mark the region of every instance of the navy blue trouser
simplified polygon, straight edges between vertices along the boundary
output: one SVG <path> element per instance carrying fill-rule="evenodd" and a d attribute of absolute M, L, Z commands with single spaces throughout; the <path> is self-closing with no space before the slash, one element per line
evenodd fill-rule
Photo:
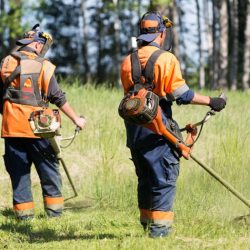
<path fill-rule="evenodd" d="M 162 142 L 155 146 L 138 149 L 131 149 L 131 153 L 138 179 L 138 204 L 140 211 L 140 219 L 142 224 L 150 224 L 150 223 L 162 225 L 169 227 L 171 226 L 173 219 L 173 204 L 176 192 L 176 181 L 179 174 L 179 162 L 173 153 L 170 147 L 165 143 Z"/>
<path fill-rule="evenodd" d="M 127 145 L 130 149 L 136 172 L 138 179 L 138 204 L 140 211 L 140 219 L 142 226 L 149 225 L 151 229 L 154 227 L 166 230 L 170 229 L 172 224 L 174 215 L 173 210 L 173 204 L 176 192 L 176 181 L 179 174 L 179 157 L 173 150 L 164 137 L 156 134 L 150 130 L 142 127 L 125 122 L 127 134 Z M 168 123 L 166 116 L 162 114 L 164 124 Z"/>
<path fill-rule="evenodd" d="M 34 207 L 31 186 L 30 170 L 33 162 L 40 179 L 44 201 L 45 209 L 48 215 L 53 216 L 57 216 L 61 214 L 63 207 L 63 200 L 61 192 L 61 184 L 62 186 L 61 177 L 59 171 L 59 163 L 48 140 L 44 139 L 22 138 L 5 138 L 5 151 L 4 160 L 6 169 L 10 176 L 13 190 L 13 201 L 14 209 L 18 216 L 21 217 L 29 216 L 34 214 Z"/>

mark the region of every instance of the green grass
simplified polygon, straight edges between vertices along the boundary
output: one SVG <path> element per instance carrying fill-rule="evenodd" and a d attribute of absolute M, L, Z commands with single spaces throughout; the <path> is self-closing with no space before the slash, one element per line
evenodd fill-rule
<path fill-rule="evenodd" d="M 80 87 L 76 85 L 68 85 L 64 84 L 62 88 L 67 94 L 67 98 L 78 114 L 86 116 L 88 122 L 86 127 L 79 135 L 71 146 L 63 151 L 63 156 L 79 193 L 78 197 L 67 202 L 64 215 L 59 219 L 47 219 L 43 211 L 41 192 L 39 180 L 33 168 L 32 173 L 34 198 L 36 206 L 36 217 L 33 221 L 21 222 L 16 221 L 11 209 L 11 190 L 9 178 L 5 171 L 3 161 L 0 173 L 0 249 L 152 249 L 250 249 L 250 237 L 249 222 L 235 218 L 249 213 L 249 209 L 232 195 L 193 161 L 181 160 L 181 171 L 178 181 L 175 208 L 175 220 L 173 232 L 168 238 L 155 240 L 147 237 L 140 227 L 136 196 L 136 178 L 133 165 L 131 161 L 129 151 L 125 146 L 125 132 L 122 121 L 117 114 L 117 106 L 122 96 L 122 90 L 111 90 L 89 86 Z M 229 182 L 246 197 L 250 198 L 250 156 L 249 152 L 250 140 L 250 128 L 249 93 L 227 92 L 229 100 L 226 109 L 211 119 L 205 126 L 200 139 L 196 145 L 193 154 L 203 162 L 211 167 Z M 202 119 L 209 108 L 191 105 L 178 107 L 174 105 L 175 119 L 183 126 L 190 122 L 196 122 Z M 63 125 L 62 130 L 63 136 L 70 136 L 74 131 L 74 125 L 63 115 Z M 72 191 L 62 168 L 62 174 L 64 186 L 63 190 L 65 198 L 72 196 Z M 215 96 L 218 92 L 202 92 Z M 1 151 L 3 155 L 3 145 Z"/>

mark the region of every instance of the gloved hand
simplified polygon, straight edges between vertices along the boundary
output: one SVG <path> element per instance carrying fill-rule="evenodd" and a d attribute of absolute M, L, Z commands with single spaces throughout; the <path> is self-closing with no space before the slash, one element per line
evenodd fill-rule
<path fill-rule="evenodd" d="M 225 108 L 226 104 L 226 100 L 220 97 L 210 97 L 210 101 L 209 106 L 210 106 L 212 110 L 219 112 L 220 111 L 224 108 Z"/>

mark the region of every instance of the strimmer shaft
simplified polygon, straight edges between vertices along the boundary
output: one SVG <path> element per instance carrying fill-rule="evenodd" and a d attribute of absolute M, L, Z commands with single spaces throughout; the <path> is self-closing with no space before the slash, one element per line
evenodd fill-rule
<path fill-rule="evenodd" d="M 61 163 L 63 167 L 69 181 L 74 193 L 74 196 L 71 197 L 64 200 L 66 201 L 70 199 L 74 198 L 78 196 L 78 194 L 75 187 L 70 175 L 68 170 L 63 159 L 61 158 L 59 158 L 59 160 Z"/>
<path fill-rule="evenodd" d="M 199 165 L 213 177 L 218 181 L 226 188 L 236 197 L 241 201 L 249 208 L 250 208 L 250 202 L 240 193 L 226 181 L 220 176 L 211 168 L 202 163 L 191 154 L 190 153 L 190 157 Z"/>
<path fill-rule="evenodd" d="M 74 196 L 70 197 L 64 200 L 66 201 L 70 199 L 74 198 L 78 196 L 78 194 L 75 187 L 65 163 L 61 156 L 61 152 L 60 141 L 61 140 L 60 136 L 55 136 L 53 137 L 48 139 L 56 155 L 58 160 L 62 165 L 67 177 L 70 184 L 74 193 Z"/>

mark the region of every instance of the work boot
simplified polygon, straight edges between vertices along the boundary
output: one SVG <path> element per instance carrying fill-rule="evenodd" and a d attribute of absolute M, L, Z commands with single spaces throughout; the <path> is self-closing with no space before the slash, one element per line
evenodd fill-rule
<path fill-rule="evenodd" d="M 141 222 L 141 224 L 145 232 L 149 231 L 148 230 L 148 225 L 149 227 L 148 223 Z"/>
<path fill-rule="evenodd" d="M 149 237 L 152 238 L 160 238 L 168 236 L 171 231 L 171 227 L 167 227 L 166 225 L 155 224 L 151 224 L 149 227 Z"/>
<path fill-rule="evenodd" d="M 63 210 L 62 209 L 58 210 L 54 210 L 50 209 L 46 208 L 48 209 L 45 209 L 46 213 L 48 217 L 58 217 L 62 215 Z"/>
<path fill-rule="evenodd" d="M 23 221 L 30 220 L 34 218 L 34 215 L 25 215 L 23 216 L 17 216 L 17 219 Z"/>

